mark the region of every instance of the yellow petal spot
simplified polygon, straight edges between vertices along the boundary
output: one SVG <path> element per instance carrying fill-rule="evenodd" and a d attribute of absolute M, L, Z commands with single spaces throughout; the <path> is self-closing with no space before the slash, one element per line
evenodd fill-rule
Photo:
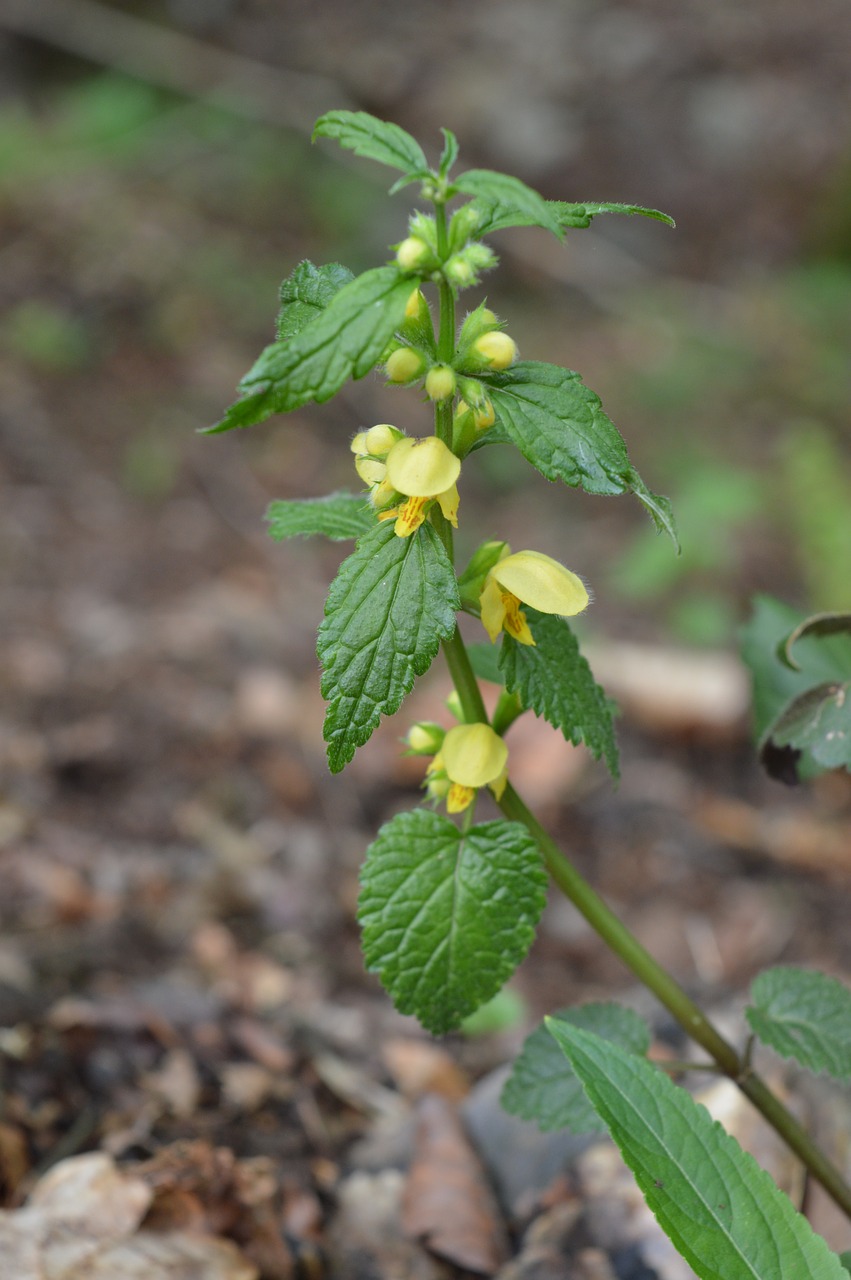
<path fill-rule="evenodd" d="M 504 617 L 503 626 L 505 631 L 520 643 L 534 646 L 535 642 L 530 629 L 525 615 L 520 608 L 520 602 L 518 598 L 509 592 L 501 592 L 504 609 Z"/>
<path fill-rule="evenodd" d="M 437 436 L 423 438 L 404 438 L 396 443 L 387 456 L 387 478 L 397 491 L 409 497 L 435 497 L 453 487 L 460 473 L 461 462 Z"/>
<path fill-rule="evenodd" d="M 411 535 L 424 523 L 427 507 L 431 505 L 431 499 L 419 497 L 409 497 L 398 507 L 395 528 L 396 535 L 400 537 L 407 537 Z"/>
<path fill-rule="evenodd" d="M 466 786 L 456 783 L 451 783 L 446 798 L 447 813 L 460 813 L 469 807 L 476 795 L 475 787 Z"/>
<path fill-rule="evenodd" d="M 504 741 L 489 725 L 478 723 L 456 726 L 447 732 L 440 752 L 447 775 L 453 783 L 466 787 L 477 788 L 496 781 L 505 769 L 509 752 Z"/>
<path fill-rule="evenodd" d="M 589 594 L 580 578 L 551 557 L 536 551 L 527 550 L 512 554 L 499 561 L 491 571 L 492 576 L 504 590 L 516 596 L 518 600 L 543 613 L 565 616 L 572 616 L 583 611 L 589 603 Z"/>

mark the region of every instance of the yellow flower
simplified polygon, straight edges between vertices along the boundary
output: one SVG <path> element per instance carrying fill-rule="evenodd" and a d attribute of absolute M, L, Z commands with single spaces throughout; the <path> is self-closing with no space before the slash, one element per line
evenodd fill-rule
<path fill-rule="evenodd" d="M 524 603 L 543 613 L 564 616 L 571 616 L 582 612 L 590 602 L 588 592 L 580 578 L 548 555 L 528 549 L 511 555 L 506 546 L 506 554 L 488 573 L 480 599 L 482 622 L 493 643 L 502 629 L 521 643 L 533 646 L 535 642 L 520 606 Z"/>
<path fill-rule="evenodd" d="M 499 800 L 506 786 L 508 750 L 502 738 L 486 723 L 458 725 L 447 732 L 440 751 L 434 758 L 427 773 L 438 775 L 429 782 L 429 793 L 434 796 L 441 792 L 446 794 L 447 813 L 460 813 L 471 804 L 478 789 L 486 784 Z M 444 779 L 448 779 L 450 785 L 447 793 L 443 785 Z"/>
<path fill-rule="evenodd" d="M 355 456 L 355 468 L 359 477 L 370 490 L 369 498 L 373 507 L 379 509 L 395 499 L 395 490 L 386 481 L 386 458 L 395 444 L 404 438 L 403 433 L 392 424 L 378 424 L 367 430 L 357 433 L 351 442 L 351 450 Z"/>
<path fill-rule="evenodd" d="M 386 480 L 389 487 L 405 497 L 405 501 L 398 506 L 381 514 L 381 519 L 396 518 L 395 533 L 402 537 L 410 536 L 423 522 L 432 504 L 436 501 L 448 521 L 457 527 L 457 512 L 459 501 L 456 483 L 460 470 L 460 460 L 437 436 L 422 438 L 402 438 L 392 448 L 386 457 Z"/>

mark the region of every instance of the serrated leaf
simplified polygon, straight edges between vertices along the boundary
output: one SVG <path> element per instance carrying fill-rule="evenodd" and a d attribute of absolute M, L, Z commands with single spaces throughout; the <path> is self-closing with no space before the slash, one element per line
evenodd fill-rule
<path fill-rule="evenodd" d="M 758 1038 L 783 1056 L 793 1058 L 811 1071 L 824 1072 L 841 1081 L 851 1081 L 851 991 L 837 980 L 819 972 L 784 966 L 778 966 L 760 973 L 751 986 L 751 1005 L 745 1011 L 749 1025 Z"/>
<path fill-rule="evenodd" d="M 575 1133 L 605 1132 L 605 1125 L 589 1102 L 580 1082 L 546 1024 L 542 1023 L 526 1040 L 502 1092 L 501 1101 L 505 1110 L 523 1119 L 534 1121 L 544 1133 L 567 1128 Z M 615 1003 L 605 1002 L 564 1009 L 553 1015 L 553 1019 L 591 1031 L 635 1054 L 645 1055 L 650 1045 L 650 1031 L 645 1022 L 634 1012 Z"/>
<path fill-rule="evenodd" d="M 375 524 L 375 514 L 362 494 L 338 492 L 319 498 L 300 500 L 275 500 L 268 507 L 266 517 L 270 538 L 281 540 L 296 536 L 323 535 L 333 540 L 357 539 Z"/>
<path fill-rule="evenodd" d="M 796 696 L 783 710 L 767 731 L 759 753 L 764 764 L 770 765 L 773 752 L 789 749 L 799 753 L 807 751 L 822 769 L 851 768 L 851 682 L 819 684 Z"/>
<path fill-rule="evenodd" d="M 223 419 L 205 432 L 211 434 L 259 423 L 274 413 L 290 412 L 310 401 L 323 402 L 331 398 L 348 378 L 363 378 L 378 362 L 390 338 L 402 322 L 412 284 L 394 265 L 368 270 L 335 293 L 325 310 L 295 336 L 268 346 L 239 384 L 244 397 L 229 408 Z"/>
<path fill-rule="evenodd" d="M 667 497 L 652 493 L 643 482 L 637 472 L 633 468 L 631 489 L 650 515 L 656 526 L 657 533 L 667 532 L 679 554 L 680 547 L 679 539 L 671 502 Z"/>
<path fill-rule="evenodd" d="M 489 208 L 491 218 L 519 217 L 525 225 L 535 225 L 551 231 L 558 239 L 562 239 L 564 233 L 551 203 L 519 179 L 496 171 L 480 169 L 466 171 L 453 181 L 453 188 L 475 198 Z M 489 230 L 497 228 L 489 226 L 476 232 L 478 236 L 484 234 Z M 505 222 L 500 225 L 513 225 Z"/>
<path fill-rule="evenodd" d="M 642 1194 L 667 1235 L 701 1280 L 845 1280 L 841 1263 L 767 1174 L 703 1108 L 652 1064 L 585 1030 L 552 1020 L 547 1024 L 581 1080 L 587 1094 L 635 1176 Z"/>
<path fill-rule="evenodd" d="M 578 205 L 555 200 L 554 205 L 561 223 L 564 227 L 585 228 L 589 226 L 593 218 L 601 213 L 612 213 L 624 215 L 638 215 L 661 221 L 672 228 L 676 226 L 674 219 L 660 210 L 619 202 L 585 202 Z"/>
<path fill-rule="evenodd" d="M 481 376 L 502 427 L 525 458 L 550 481 L 561 480 L 572 487 L 581 486 L 590 493 L 608 495 L 635 492 L 663 527 L 673 529 L 668 501 L 651 494 L 629 461 L 624 441 L 602 408 L 599 396 L 584 385 L 578 373 L 545 362 L 518 362 L 503 373 Z"/>
<path fill-rule="evenodd" d="M 377 972 L 400 1013 L 413 1014 L 434 1034 L 442 1034 L 454 1028 L 498 991 L 527 953 L 545 903 L 547 879 L 535 841 L 521 824 L 499 821 L 474 826 L 463 834 L 451 821 L 427 809 L 400 814 L 383 827 L 367 853 L 358 912 L 367 967 Z"/>
<path fill-rule="evenodd" d="M 378 524 L 361 537 L 353 554 L 345 560 L 329 591 L 316 649 L 323 668 L 321 690 L 328 703 L 324 729 L 331 772 L 339 772 L 371 735 L 382 716 L 394 714 L 420 674 L 425 672 L 436 654 L 441 640 L 453 635 L 459 602 L 453 568 L 433 527 L 426 522 L 409 538 L 396 537 L 393 520 Z"/>
<path fill-rule="evenodd" d="M 614 778 L 619 777 L 618 750 L 614 731 L 612 707 L 603 689 L 597 684 L 568 624 L 563 618 L 539 613 L 528 606 L 523 608 L 536 643 L 532 646 L 520 644 L 509 635 L 504 635 L 500 655 L 500 668 L 508 692 L 517 693 L 524 707 L 532 710 L 562 732 L 566 739 L 576 745 L 584 742 L 596 759 L 604 758 Z"/>
<path fill-rule="evenodd" d="M 303 260 L 280 286 L 279 296 L 281 304 L 276 324 L 277 337 L 284 342 L 292 338 L 321 313 L 339 290 L 354 279 L 353 273 L 339 263 L 332 263 L 317 267 L 308 260 Z"/>
<path fill-rule="evenodd" d="M 411 179 L 428 174 L 428 163 L 420 145 L 412 136 L 395 123 L 384 121 L 366 112 L 335 110 L 322 115 L 314 125 L 313 139 L 319 136 L 335 139 L 342 147 L 362 156 L 399 170 Z"/>

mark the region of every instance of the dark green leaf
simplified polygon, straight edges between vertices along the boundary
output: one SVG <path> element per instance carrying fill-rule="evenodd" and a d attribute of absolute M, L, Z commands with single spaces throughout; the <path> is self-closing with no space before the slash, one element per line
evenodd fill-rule
<path fill-rule="evenodd" d="M 281 306 L 277 319 L 277 335 L 279 340 L 288 341 L 320 314 L 339 290 L 354 279 L 353 273 L 339 263 L 332 263 L 317 267 L 308 260 L 303 260 L 281 285 L 279 294 Z"/>
<path fill-rule="evenodd" d="M 503 1090 L 501 1101 L 507 1111 L 523 1119 L 534 1121 L 543 1132 L 567 1128 L 576 1133 L 605 1132 L 605 1126 L 589 1102 L 580 1082 L 546 1024 L 541 1024 L 526 1040 Z M 650 1042 L 650 1033 L 646 1023 L 635 1012 L 614 1003 L 593 1003 L 557 1012 L 552 1018 L 593 1032 L 635 1054 L 646 1055 Z"/>
<path fill-rule="evenodd" d="M 563 231 L 556 213 L 549 202 L 538 193 L 515 177 L 489 170 L 469 170 L 453 181 L 454 189 L 474 197 L 488 217 L 497 219 L 512 215 L 520 218 L 523 224 L 539 226 L 550 231 L 559 239 L 563 238 Z M 495 228 L 488 225 L 482 230 L 477 231 L 477 236 Z M 503 221 L 500 225 L 513 225 Z"/>
<path fill-rule="evenodd" d="M 851 1081 L 851 990 L 835 979 L 819 972 L 781 966 L 761 972 L 751 986 L 752 1005 L 746 1009 L 746 1017 L 754 1033 L 765 1043 L 787 1058 L 792 1057 L 813 1072 L 825 1072 L 841 1081 Z"/>
<path fill-rule="evenodd" d="M 841 1263 L 849 1274 L 851 1274 L 851 1251 L 845 1251 L 838 1257 Z"/>
<path fill-rule="evenodd" d="M 405 307 L 411 292 L 411 282 L 394 265 L 368 270 L 338 291 L 320 314 L 294 337 L 268 346 L 239 385 L 244 395 L 208 433 L 221 432 L 258 423 L 274 413 L 287 413 L 311 401 L 322 402 L 331 398 L 348 378 L 362 378 L 377 364 L 390 338 L 404 319 Z"/>
<path fill-rule="evenodd" d="M 375 515 L 364 496 L 343 492 L 338 492 L 324 497 L 304 500 L 275 500 L 269 506 L 265 517 L 269 525 L 268 532 L 273 539 L 280 540 L 295 536 L 323 535 L 333 540 L 356 539 L 375 524 Z"/>
<path fill-rule="evenodd" d="M 422 149 L 415 139 L 398 125 L 384 121 L 366 112 L 336 110 L 324 114 L 314 125 L 313 139 L 319 136 L 333 138 L 344 148 L 388 166 L 401 170 L 410 179 L 427 175 L 428 164 Z"/>
<path fill-rule="evenodd" d="M 525 361 L 513 365 L 504 372 L 482 376 L 500 422 L 527 460 L 549 480 L 560 480 L 596 494 L 619 494 L 634 488 L 635 477 L 623 439 L 603 410 L 599 396 L 583 384 L 579 374 L 548 363 Z"/>
<path fill-rule="evenodd" d="M 393 714 L 435 656 L 441 640 L 454 634 L 456 610 L 460 607 L 453 568 L 432 525 L 424 524 L 409 538 L 396 537 L 393 520 L 382 522 L 361 537 L 353 554 L 346 559 L 331 586 L 318 639 L 318 654 L 323 667 L 322 694 L 328 701 L 324 730 L 331 772 L 339 772 L 369 738 L 383 715 Z"/>
<path fill-rule="evenodd" d="M 585 1030 L 552 1019 L 548 1025 L 582 1082 L 589 1099 L 605 1123 L 664 1232 L 702 1280 L 846 1280 L 840 1262 L 769 1176 L 705 1110 L 649 1062 Z"/>
<path fill-rule="evenodd" d="M 520 644 L 507 634 L 503 638 L 499 666 L 507 689 L 518 694 L 523 705 L 562 731 L 565 738 L 576 745 L 583 742 L 597 759 L 604 758 L 613 777 L 619 777 L 618 752 L 613 723 L 612 706 L 601 687 L 597 684 L 568 624 L 563 618 L 542 614 L 523 606 L 536 643 L 532 646 Z"/>
<path fill-rule="evenodd" d="M 401 1013 L 414 1014 L 433 1034 L 445 1034 L 496 993 L 526 955 L 545 902 L 547 880 L 536 843 L 521 824 L 498 821 L 476 826 L 462 834 L 450 820 L 423 809 L 401 814 L 383 827 L 369 850 L 363 872 L 358 917 L 362 927 L 364 955 L 369 968 L 379 973 L 383 984 Z"/>
<path fill-rule="evenodd" d="M 774 751 L 789 748 L 797 752 L 809 752 L 816 763 L 823 769 L 851 768 L 851 682 L 818 684 L 796 696 L 783 710 L 767 731 L 761 747 L 761 757 L 768 768 Z"/>

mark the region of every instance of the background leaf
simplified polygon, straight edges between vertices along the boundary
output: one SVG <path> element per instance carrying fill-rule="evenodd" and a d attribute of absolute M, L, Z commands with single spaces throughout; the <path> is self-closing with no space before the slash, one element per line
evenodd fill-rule
<path fill-rule="evenodd" d="M 661 221 L 671 227 L 676 225 L 673 218 L 661 211 L 641 206 L 617 202 L 586 202 L 579 204 L 557 201 L 553 203 L 560 221 L 564 227 L 584 228 L 590 225 L 592 219 L 600 213 L 612 213 L 626 215 L 638 215 Z"/>
<path fill-rule="evenodd" d="M 278 339 L 285 341 L 293 337 L 322 312 L 339 290 L 354 279 L 353 273 L 339 263 L 332 263 L 317 267 L 308 260 L 303 260 L 280 286 L 279 295 L 281 305 L 276 324 Z"/>
<path fill-rule="evenodd" d="M 394 265 L 367 270 L 333 295 L 325 310 L 291 339 L 269 345 L 239 384 L 245 396 L 230 407 L 222 421 L 207 430 L 207 435 L 259 423 L 274 413 L 287 413 L 310 401 L 323 402 L 331 398 L 348 378 L 360 379 L 375 366 L 396 329 L 401 325 L 412 284 Z"/>
<path fill-rule="evenodd" d="M 536 642 L 535 646 L 522 645 L 506 634 L 503 638 L 500 654 L 500 667 L 507 690 L 518 694 L 523 704 L 561 731 L 566 739 L 576 745 L 583 742 L 597 759 L 604 758 L 613 777 L 619 777 L 618 750 L 614 732 L 612 706 L 601 687 L 597 684 L 568 624 L 563 618 L 541 614 L 524 605 L 524 611 Z"/>
<path fill-rule="evenodd" d="M 376 970 L 400 1013 L 415 1014 L 434 1035 L 449 1031 L 497 992 L 527 953 L 545 903 L 547 879 L 535 841 L 520 824 L 498 821 L 475 826 L 463 835 L 449 819 L 422 809 L 399 815 L 383 827 L 368 852 L 363 872 L 358 917 L 362 926 L 364 955 L 369 969 Z"/>
<path fill-rule="evenodd" d="M 589 1101 L 578 1078 L 546 1024 L 542 1023 L 525 1041 L 503 1090 L 500 1102 L 507 1111 L 523 1119 L 534 1121 L 543 1132 L 568 1129 L 575 1133 L 605 1132 L 605 1125 Z M 621 1046 L 630 1053 L 645 1055 L 650 1045 L 650 1032 L 646 1023 L 631 1010 L 612 1002 L 588 1004 L 559 1011 L 552 1018 L 590 1031 Z"/>
<path fill-rule="evenodd" d="M 790 748 L 797 752 L 809 752 L 815 762 L 824 769 L 844 767 L 851 768 L 851 681 L 840 684 L 827 683 L 814 686 L 794 698 L 783 710 L 767 731 L 760 753 L 762 761 L 770 767 L 773 752 Z"/>
<path fill-rule="evenodd" d="M 453 187 L 482 201 L 481 207 L 488 210 L 488 217 L 492 220 L 519 215 L 523 225 L 535 225 L 551 231 L 558 239 L 562 239 L 564 234 L 557 215 L 549 201 L 515 177 L 491 170 L 467 170 L 453 181 Z M 484 230 L 477 230 L 477 237 L 497 228 L 486 225 Z M 520 224 L 501 221 L 500 226 Z"/>
<path fill-rule="evenodd" d="M 745 1010 L 749 1025 L 759 1039 L 785 1057 L 792 1057 L 813 1072 L 825 1072 L 839 1080 L 851 1082 L 851 991 L 837 980 L 819 972 L 784 966 L 778 966 L 760 973 L 751 986 L 752 1005 Z"/>
<path fill-rule="evenodd" d="M 323 669 L 321 692 L 328 701 L 324 730 L 331 772 L 339 772 L 352 758 L 356 749 L 367 741 L 383 716 L 393 714 L 437 653 L 440 641 L 453 635 L 459 601 L 453 568 L 433 527 L 426 522 L 409 538 L 396 537 L 393 520 L 379 523 L 363 535 L 332 583 L 319 633 L 317 650 Z"/>
<path fill-rule="evenodd" d="M 596 1110 L 601 1115 L 662 1228 L 701 1280 L 846 1280 L 839 1260 L 754 1159 L 682 1089 L 675 1086 L 658 1067 L 589 1032 L 556 1020 L 548 1020 L 550 1030 L 569 1059 Z"/>
<path fill-rule="evenodd" d="M 333 540 L 355 539 L 370 529 L 375 522 L 375 515 L 363 494 L 353 494 L 341 491 L 324 497 L 301 500 L 275 500 L 268 507 L 266 517 L 270 538 L 281 540 L 295 536 L 323 535 Z"/>
<path fill-rule="evenodd" d="M 388 166 L 401 170 L 408 177 L 417 177 L 428 173 L 428 162 L 418 142 L 400 126 L 380 119 L 366 112 L 335 110 L 322 115 L 314 125 L 313 138 L 322 136 L 334 139 L 344 148 Z"/>
<path fill-rule="evenodd" d="M 793 670 L 801 670 L 801 665 L 793 651 L 797 643 L 805 637 L 822 639 L 833 636 L 851 637 L 851 613 L 824 612 L 810 616 L 798 625 L 786 638 L 779 650 L 778 655 L 783 662 Z"/>

